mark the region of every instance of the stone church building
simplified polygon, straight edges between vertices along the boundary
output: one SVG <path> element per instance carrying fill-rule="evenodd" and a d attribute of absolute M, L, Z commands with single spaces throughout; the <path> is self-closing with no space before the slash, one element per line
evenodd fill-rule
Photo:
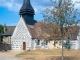
<path fill-rule="evenodd" d="M 23 50 L 21 49 L 26 50 L 40 48 L 44 48 L 42 46 L 42 42 L 45 40 L 43 40 L 47 35 L 48 37 L 50 32 L 47 30 L 49 28 L 45 28 L 44 24 L 35 20 L 34 19 L 34 15 L 35 13 L 33 8 L 30 3 L 30 0 L 24 0 L 24 1 L 19 13 L 20 15 L 20 19 L 16 27 L 15 28 L 15 29 L 11 37 L 11 49 L 19 49 Z M 46 40 L 46 43 L 44 47 L 47 48 L 48 48 L 48 44 L 47 46 L 48 42 Z"/>
<path fill-rule="evenodd" d="M 8 26 L 4 25 L 4 34 L 1 35 L 4 36 L 3 40 L 6 44 L 10 45 L 8 46 L 12 48 L 10 49 L 17 50 L 25 50 L 40 49 L 52 49 L 56 48 L 57 49 L 61 48 L 62 44 L 61 46 L 61 40 L 59 40 L 55 43 L 57 44 L 55 46 L 54 43 L 55 45 L 54 40 L 52 41 L 43 40 L 48 37 L 49 37 L 52 32 L 52 29 L 50 27 L 46 27 L 47 25 L 41 22 L 34 20 L 34 16 L 35 12 L 32 6 L 31 5 L 30 0 L 24 0 L 23 4 L 19 12 L 20 16 L 20 19 L 17 25 L 18 26 Z M 77 36 L 73 36 L 72 41 L 71 40 L 72 45 L 71 48 L 74 49 L 80 49 L 80 34 Z"/>
<path fill-rule="evenodd" d="M 31 5 L 30 0 L 24 0 L 23 4 L 19 12 L 20 16 L 20 19 L 17 25 L 18 26 L 6 26 L 4 23 L 4 34 L 1 35 L 5 37 L 3 39 L 4 44 L 5 42 L 8 46 L 7 45 L 8 49 L 14 49 L 12 50 L 16 49 L 23 50 L 38 49 L 42 49 L 45 48 L 46 49 L 50 48 L 50 49 L 54 48 L 54 44 L 53 46 L 54 41 L 53 41 L 49 43 L 48 41 L 44 40 L 46 37 L 50 36 L 51 32 L 52 33 L 50 28 L 45 26 L 47 25 L 43 23 L 38 21 L 34 20 L 34 16 L 35 12 L 32 6 Z M 57 44 L 56 49 L 57 47 L 60 48 L 59 44 L 58 46 Z"/>

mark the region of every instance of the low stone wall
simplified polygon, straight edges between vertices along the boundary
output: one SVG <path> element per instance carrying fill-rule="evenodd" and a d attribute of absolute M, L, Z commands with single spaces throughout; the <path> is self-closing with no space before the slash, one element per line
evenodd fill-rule
<path fill-rule="evenodd" d="M 0 44 L 0 50 L 11 50 L 11 44 Z"/>

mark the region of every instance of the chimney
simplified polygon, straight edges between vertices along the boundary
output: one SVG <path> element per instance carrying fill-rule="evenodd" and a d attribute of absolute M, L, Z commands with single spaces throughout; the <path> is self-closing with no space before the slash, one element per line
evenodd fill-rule
<path fill-rule="evenodd" d="M 4 33 L 5 33 L 7 29 L 6 28 L 6 24 L 4 24 Z"/>

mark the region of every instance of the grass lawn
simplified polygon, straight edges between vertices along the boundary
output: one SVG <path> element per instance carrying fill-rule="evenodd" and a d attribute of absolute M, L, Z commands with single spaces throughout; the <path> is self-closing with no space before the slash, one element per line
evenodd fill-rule
<path fill-rule="evenodd" d="M 23 58 L 23 60 L 25 59 L 28 60 L 61 60 L 61 50 L 59 49 L 54 50 L 56 49 L 51 50 L 47 49 L 45 50 L 38 50 L 24 51 L 23 53 L 16 55 L 16 57 L 21 58 Z M 64 50 L 64 60 L 80 60 L 80 50 Z"/>

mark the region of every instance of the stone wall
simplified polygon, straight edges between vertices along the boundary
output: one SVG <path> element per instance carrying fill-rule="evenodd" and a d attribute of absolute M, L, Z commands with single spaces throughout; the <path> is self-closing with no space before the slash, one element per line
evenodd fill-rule
<path fill-rule="evenodd" d="M 23 42 L 27 43 L 26 44 L 26 50 L 29 49 L 31 49 L 31 40 L 32 42 L 31 36 L 25 23 L 22 17 L 21 17 L 19 22 L 16 27 L 11 38 L 11 42 L 12 46 L 11 45 L 12 49 L 18 49 L 22 50 L 23 48 Z"/>
<path fill-rule="evenodd" d="M 0 46 L 0 50 L 11 50 L 11 44 L 1 44 Z"/>

